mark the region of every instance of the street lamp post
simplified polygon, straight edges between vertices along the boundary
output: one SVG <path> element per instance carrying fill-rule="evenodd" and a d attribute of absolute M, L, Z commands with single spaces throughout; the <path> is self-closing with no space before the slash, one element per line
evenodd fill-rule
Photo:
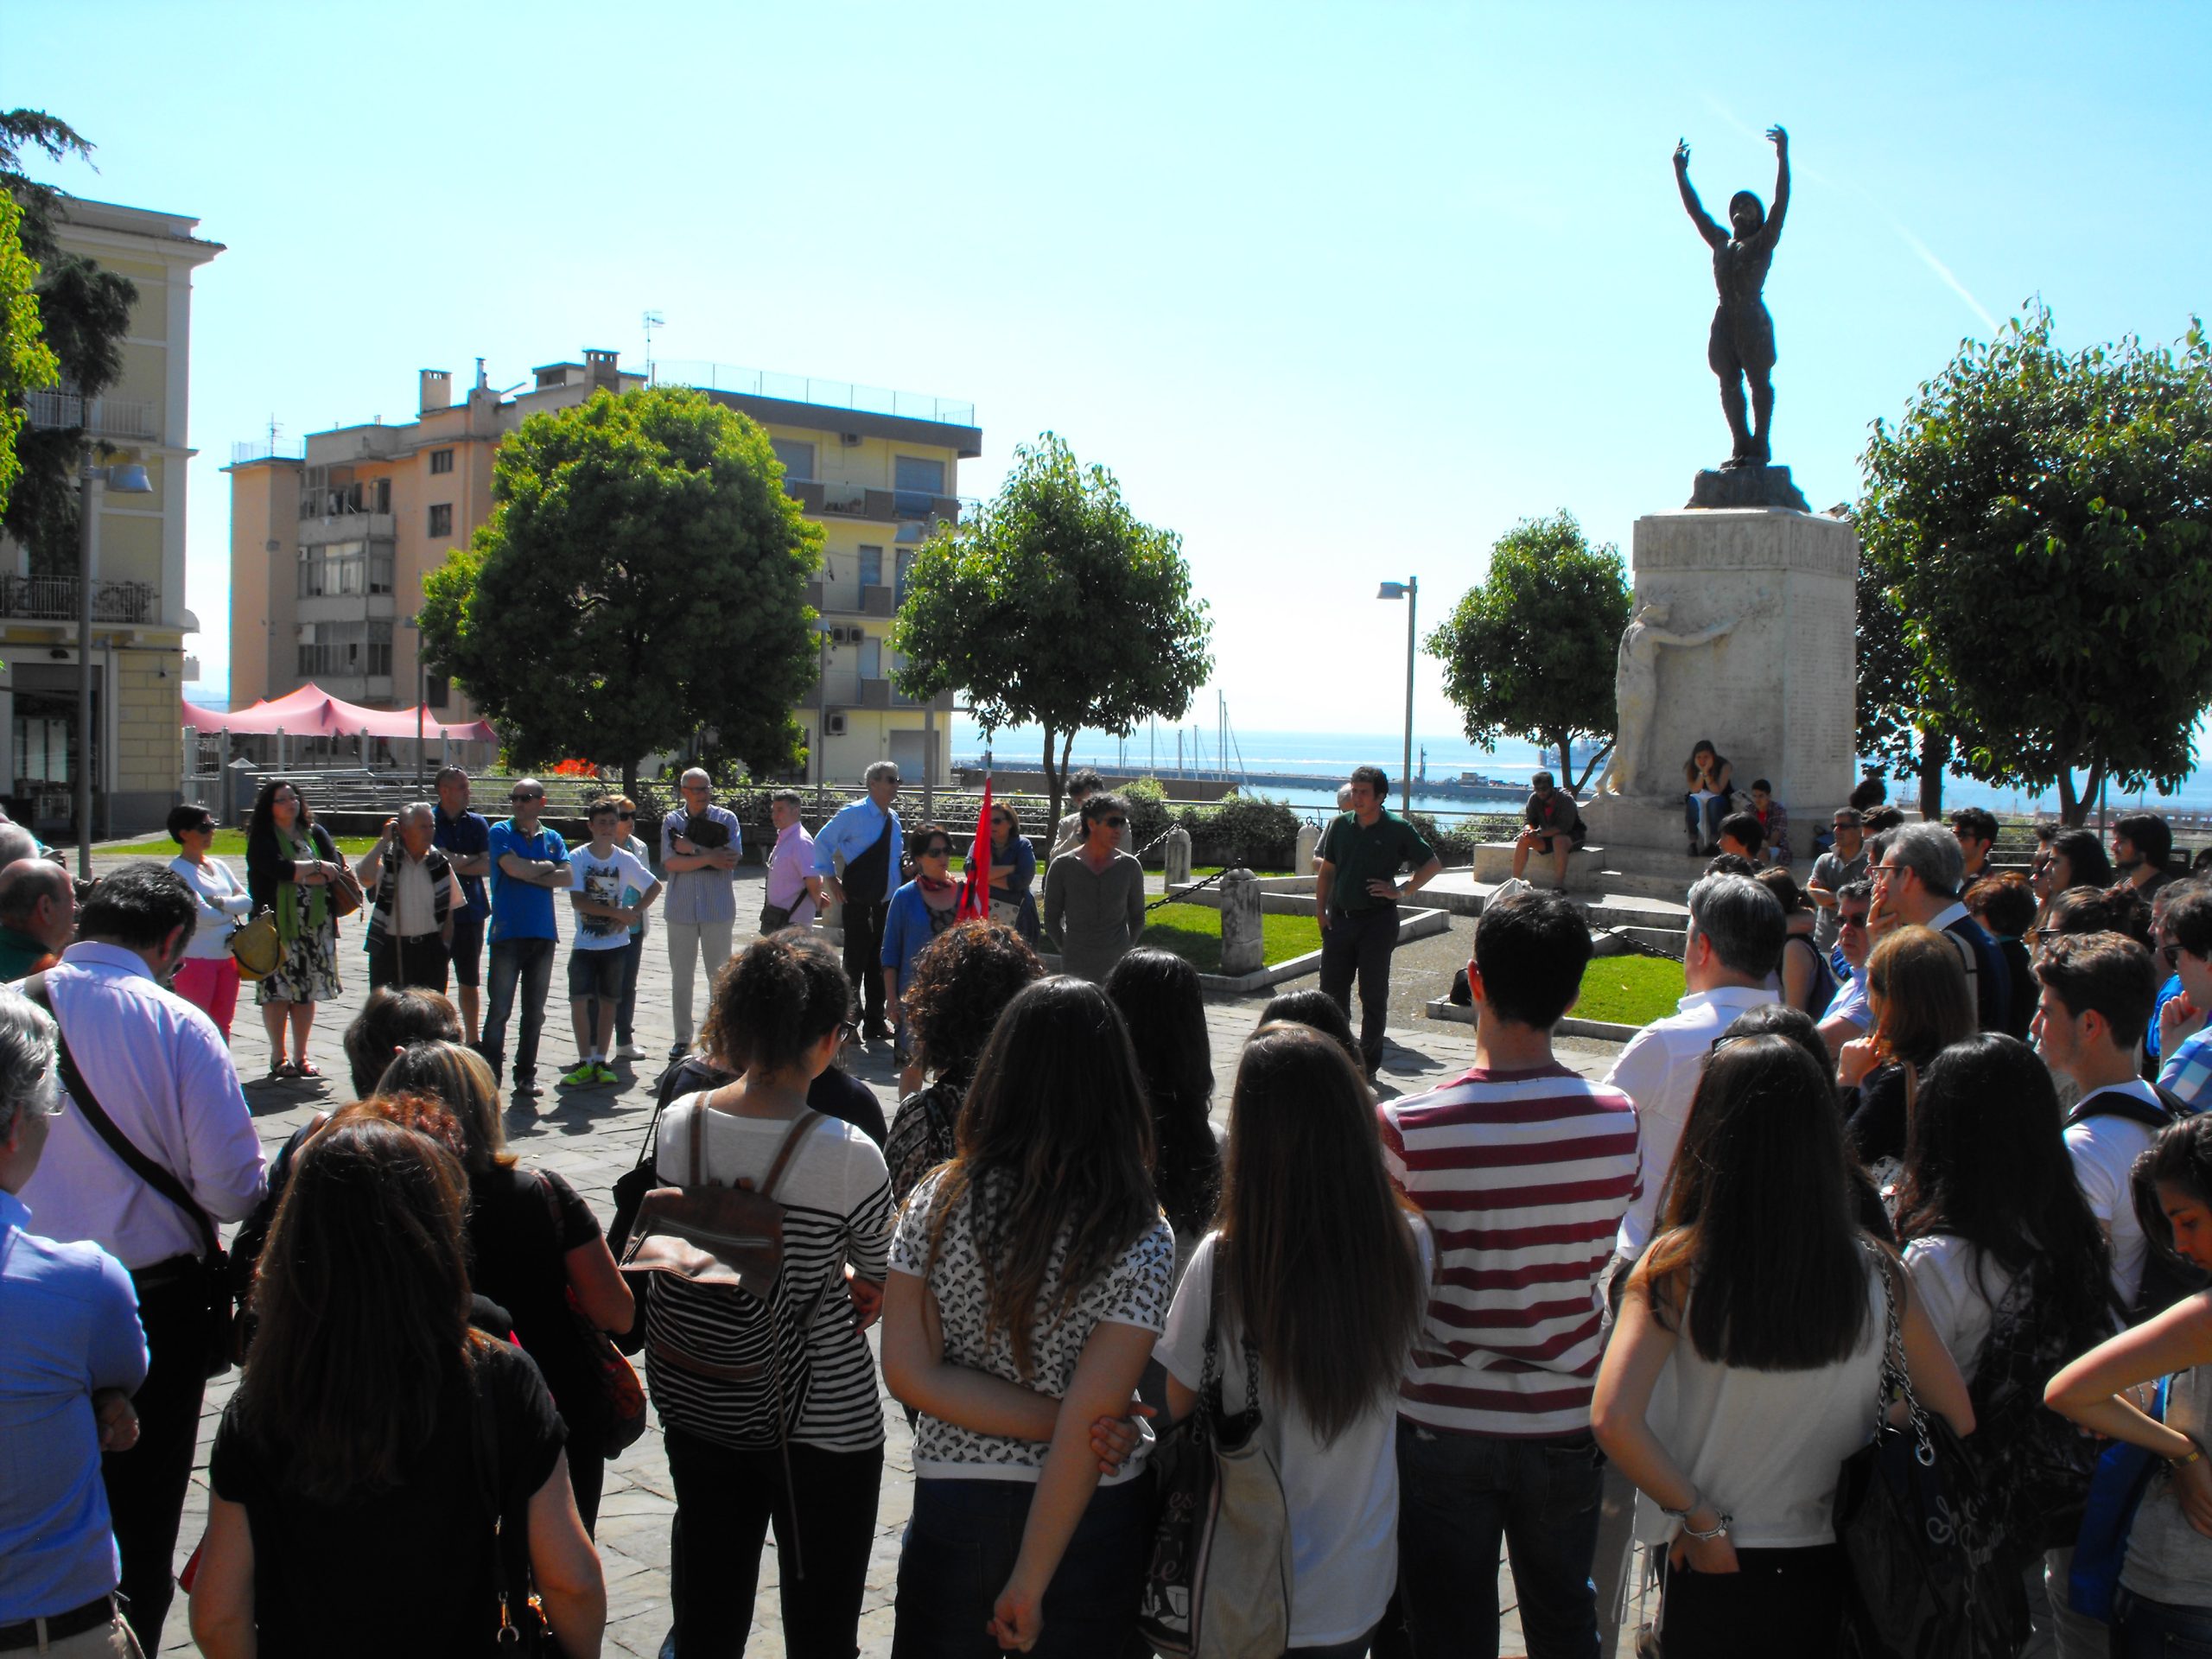
<path fill-rule="evenodd" d="M 424 785 L 425 708 L 427 698 L 427 673 L 419 613 L 407 618 L 404 625 L 416 635 L 416 644 L 414 649 L 417 669 L 417 731 L 416 783 L 418 796 Z"/>
<path fill-rule="evenodd" d="M 83 447 L 80 463 L 78 620 L 79 688 L 78 730 L 79 746 L 73 791 L 78 842 L 78 876 L 84 880 L 91 878 L 92 805 L 92 774 L 93 756 L 92 636 L 93 603 L 94 484 L 100 484 L 117 493 L 142 494 L 153 493 L 145 468 L 137 464 L 93 465 L 93 444 L 87 439 Z M 108 694 L 111 704 L 115 693 L 111 685 Z"/>
<path fill-rule="evenodd" d="M 1417 577 L 1409 577 L 1405 582 L 1384 582 L 1379 586 L 1377 599 L 1390 601 L 1403 599 L 1408 606 L 1407 682 L 1404 726 L 1404 744 L 1401 773 L 1401 814 L 1410 810 L 1410 783 L 1412 768 L 1414 679 L 1416 643 Z"/>

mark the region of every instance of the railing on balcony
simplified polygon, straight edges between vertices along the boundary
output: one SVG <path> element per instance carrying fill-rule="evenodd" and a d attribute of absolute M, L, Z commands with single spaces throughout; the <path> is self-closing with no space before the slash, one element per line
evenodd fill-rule
<path fill-rule="evenodd" d="M 156 405 L 149 401 L 100 397 L 86 401 L 76 393 L 47 390 L 29 394 L 28 412 L 30 425 L 45 429 L 80 428 L 92 436 L 156 440 L 162 435 Z"/>
<path fill-rule="evenodd" d="M 967 427 L 975 425 L 975 405 L 934 397 L 834 380 L 713 363 L 671 361 L 654 363 L 652 372 L 655 384 L 680 385 Z"/>
<path fill-rule="evenodd" d="M 956 521 L 974 516 L 982 504 L 974 499 L 909 490 L 888 490 L 830 481 L 786 479 L 785 488 L 809 516 L 843 516 L 885 523 L 912 521 Z"/>
<path fill-rule="evenodd" d="M 231 447 L 231 465 L 238 466 L 270 460 L 305 461 L 306 439 L 283 440 L 264 438 L 251 441 L 233 442 Z"/>
<path fill-rule="evenodd" d="M 73 576 L 0 576 L 0 617 L 25 620 L 75 620 L 79 613 L 79 580 Z M 155 620 L 155 585 L 144 582 L 95 580 L 92 586 L 92 609 L 94 620 L 111 623 L 143 623 Z"/>

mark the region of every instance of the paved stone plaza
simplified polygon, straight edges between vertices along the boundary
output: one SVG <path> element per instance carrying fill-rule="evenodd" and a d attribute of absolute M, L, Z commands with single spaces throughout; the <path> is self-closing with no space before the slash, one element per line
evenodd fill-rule
<path fill-rule="evenodd" d="M 654 1083 L 672 1037 L 667 959 L 657 927 L 645 949 L 636 1034 L 652 1058 L 619 1065 L 622 1081 L 613 1087 L 567 1091 L 550 1084 L 574 1058 L 564 989 L 566 943 L 555 966 L 538 1071 L 549 1091 L 534 1103 L 511 1103 L 505 1123 L 510 1142 L 525 1161 L 561 1172 L 603 1218 L 610 1212 L 612 1183 L 634 1162 L 650 1117 Z M 607 1653 L 653 1656 L 669 1628 L 669 1529 L 674 1499 L 656 1426 L 608 1467 L 596 1535 L 608 1592 Z M 1401 953 L 1383 1092 L 1414 1093 L 1464 1070 L 1472 1060 L 1468 1027 L 1427 1026 L 1413 1014 L 1422 998 L 1440 994 L 1453 966 L 1467 957 L 1470 920 L 1454 917 L 1452 935 L 1427 939 Z M 327 1077 L 324 1083 L 248 1083 L 245 1091 L 270 1155 L 315 1110 L 346 1097 L 341 1034 L 366 994 L 360 925 L 347 923 L 340 951 L 345 994 L 318 1017 L 309 1052 Z M 887 1404 L 887 1467 L 861 1638 L 864 1656 L 889 1653 L 899 1541 L 911 1506 L 911 1435 L 900 1410 Z M 1215 1121 L 1224 1124 L 1238 1049 L 1266 999 L 1211 1002 L 1207 1016 L 1218 1084 Z M 210 1385 L 192 1495 L 180 1536 L 180 1566 L 204 1529 L 206 1456 L 236 1373 Z M 773 1541 L 763 1560 L 753 1618 L 754 1653 L 781 1650 Z M 846 1065 L 872 1086 L 889 1116 L 896 1103 L 895 1067 L 887 1045 L 848 1051 Z M 248 992 L 235 1023 L 233 1049 L 243 1077 L 258 1080 L 267 1070 L 268 1047 Z M 1567 1062 L 1594 1075 L 1611 1062 L 1613 1045 L 1567 1039 L 1560 1045 Z M 181 1596 L 166 1630 L 164 1652 L 193 1652 Z M 740 916 L 758 913 L 758 871 L 747 870 L 739 897 Z M 1518 1624 L 1509 1616 L 1505 1650 L 1519 1651 Z M 1510 1573 L 1501 1584 L 1503 1603 L 1513 1602 Z"/>

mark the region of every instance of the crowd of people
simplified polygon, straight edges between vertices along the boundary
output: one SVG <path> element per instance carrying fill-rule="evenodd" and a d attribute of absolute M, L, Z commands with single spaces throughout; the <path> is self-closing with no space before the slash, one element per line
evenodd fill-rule
<path fill-rule="evenodd" d="M 1247 1629 L 1243 1652 L 1339 1657 L 1497 1652 L 1502 1548 L 1532 1656 L 1609 1654 L 1628 1620 L 1662 1655 L 1840 1653 L 1857 1591 L 1834 1520 L 1840 1467 L 1870 1440 L 1888 1376 L 1963 1444 L 1980 1477 L 1979 1541 L 2002 1586 L 1986 1652 L 2175 1654 L 2212 1638 L 2211 1295 L 2212 881 L 2176 875 L 2163 822 L 2123 818 L 2112 846 L 2062 832 L 2025 875 L 1991 865 L 1998 826 L 1972 811 L 1941 826 L 1847 807 L 1802 890 L 1782 862 L 1725 850 L 1688 891 L 1683 998 L 1593 1080 L 1554 1049 L 1592 952 L 1586 918 L 1559 893 L 1511 890 L 1481 914 L 1467 970 L 1475 1063 L 1440 1088 L 1380 1099 L 1345 998 L 1382 913 L 1436 866 L 1364 768 L 1326 840 L 1331 982 L 1272 1001 L 1236 1058 L 1224 1135 L 1212 1127 L 1215 1064 L 1198 975 L 1182 957 L 1139 946 L 1116 887 L 1128 808 L 1088 789 L 1036 903 L 1016 822 L 995 823 L 988 917 L 945 906 L 950 831 L 899 823 L 883 779 L 811 838 L 783 798 L 760 936 L 734 945 L 734 821 L 698 791 L 652 868 L 612 798 L 574 848 L 542 823 L 543 787 L 518 780 L 508 822 L 472 824 L 461 776 L 348 867 L 296 790 L 273 783 L 256 804 L 243 886 L 209 855 L 211 822 L 179 808 L 175 863 L 127 866 L 66 902 L 0 868 L 0 918 L 40 950 L 0 1001 L 1 1648 L 120 1655 L 160 1649 L 207 1379 L 239 1365 L 208 1459 L 208 1522 L 188 1572 L 192 1636 L 205 1653 L 600 1651 L 609 1594 L 594 1540 L 605 1468 L 657 1416 L 674 1497 L 668 1643 L 683 1659 L 741 1654 L 772 1535 L 787 1652 L 854 1654 L 877 1530 L 888 1391 L 913 1424 L 913 1507 L 898 1557 L 895 1654 L 1137 1653 L 1162 1607 Z M 503 1143 L 505 1029 L 523 1000 L 516 1081 L 532 1074 L 559 889 L 569 892 L 578 1087 L 623 1051 L 647 911 L 659 900 L 671 960 L 711 969 L 695 1040 L 687 997 L 639 1182 L 613 1221 Z M 266 1160 L 227 1044 L 238 971 L 209 947 L 259 907 L 275 920 L 274 968 L 257 981 L 276 1069 L 297 1068 L 337 974 L 337 922 L 364 907 L 372 993 L 346 1034 L 350 1103 L 314 1116 Z M 1159 1545 L 1165 1491 L 1206 1445 L 1266 1452 L 1220 1489 L 1243 1578 L 1194 1576 Z M 2107 1441 L 2150 1454 L 2120 1548 L 2076 1551 Z M 838 1063 L 873 1020 L 909 1065 L 894 1115 Z M 1122 944 L 1049 976 L 1032 938 L 1112 925 Z M 843 906 L 843 959 L 796 919 L 805 905 Z M 470 932 L 490 933 L 493 995 L 477 1009 Z"/>

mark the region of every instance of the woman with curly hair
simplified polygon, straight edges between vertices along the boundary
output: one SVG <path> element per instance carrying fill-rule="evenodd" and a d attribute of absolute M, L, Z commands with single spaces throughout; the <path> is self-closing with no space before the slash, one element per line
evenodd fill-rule
<path fill-rule="evenodd" d="M 956 1154 L 956 1124 L 970 1078 L 1001 1012 L 1018 993 L 1044 973 L 1035 951 L 1012 930 L 995 923 L 969 919 L 940 936 L 921 950 L 903 996 L 903 1020 L 932 1080 L 905 1098 L 897 1109 L 885 1147 L 893 1198 L 900 1204 L 925 1174 Z"/>

